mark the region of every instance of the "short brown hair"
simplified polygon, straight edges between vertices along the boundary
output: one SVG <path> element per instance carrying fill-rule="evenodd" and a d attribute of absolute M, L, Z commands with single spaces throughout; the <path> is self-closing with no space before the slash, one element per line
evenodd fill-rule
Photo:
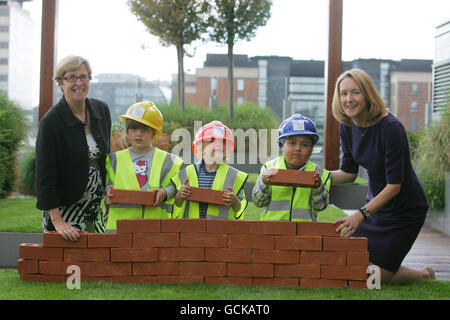
<path fill-rule="evenodd" d="M 339 122 L 350 126 L 352 123 L 351 119 L 345 114 L 344 107 L 341 103 L 340 94 L 340 83 L 346 78 L 352 78 L 357 84 L 366 100 L 369 113 L 369 120 L 373 121 L 379 118 L 388 111 L 384 102 L 377 91 L 372 79 L 366 72 L 360 69 L 351 69 L 341 74 L 336 82 L 332 105 L 332 112 L 335 119 Z"/>

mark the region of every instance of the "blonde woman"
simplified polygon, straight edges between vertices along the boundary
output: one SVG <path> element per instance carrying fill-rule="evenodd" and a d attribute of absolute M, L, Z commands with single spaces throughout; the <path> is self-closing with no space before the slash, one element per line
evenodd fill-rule
<path fill-rule="evenodd" d="M 103 214 L 100 204 L 104 196 L 106 176 L 105 160 L 110 148 L 111 120 L 108 105 L 98 100 L 88 98 L 92 71 L 89 62 L 84 58 L 77 56 L 68 56 L 59 62 L 56 69 L 54 78 L 63 95 L 59 102 L 50 109 L 40 121 L 38 136 L 36 142 L 36 182 L 37 208 L 43 210 L 43 231 L 56 231 L 66 240 L 77 241 L 79 237 L 79 231 L 86 232 L 105 232 L 105 225 L 103 218 Z"/>
<path fill-rule="evenodd" d="M 402 261 L 411 248 L 423 225 L 428 207 L 424 191 L 412 167 L 406 131 L 400 121 L 389 112 L 377 91 L 371 78 L 364 70 L 353 69 L 343 73 L 337 80 L 333 100 L 332 109 L 335 119 L 340 122 L 339 128 L 343 154 L 340 169 L 332 172 L 333 184 L 340 184 L 353 182 L 357 176 L 359 165 L 367 169 L 369 180 L 369 187 L 366 200 L 358 211 L 346 218 L 337 220 L 333 223 L 339 224 L 338 231 L 347 228 L 343 235 L 368 238 L 370 262 L 381 267 L 381 282 L 386 283 L 401 283 L 413 280 L 435 278 L 433 269 L 429 266 L 419 270 L 401 266 Z"/>

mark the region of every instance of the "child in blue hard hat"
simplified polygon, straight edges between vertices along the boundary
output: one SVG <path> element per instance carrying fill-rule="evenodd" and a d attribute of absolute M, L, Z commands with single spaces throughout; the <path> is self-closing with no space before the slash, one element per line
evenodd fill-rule
<path fill-rule="evenodd" d="M 312 120 L 299 114 L 295 114 L 282 122 L 279 129 L 278 136 L 278 143 L 282 151 L 283 155 L 277 158 L 267 162 L 262 167 L 260 173 L 254 187 L 252 195 L 254 203 L 257 207 L 265 207 L 259 219 L 263 220 L 316 221 L 317 212 L 325 209 L 328 204 L 328 194 L 331 183 L 331 176 L 329 172 L 309 160 L 314 146 L 319 139 L 316 127 Z M 276 173 L 278 169 L 288 169 L 310 171 L 316 171 L 316 188 L 310 188 L 268 185 L 270 176 Z"/>

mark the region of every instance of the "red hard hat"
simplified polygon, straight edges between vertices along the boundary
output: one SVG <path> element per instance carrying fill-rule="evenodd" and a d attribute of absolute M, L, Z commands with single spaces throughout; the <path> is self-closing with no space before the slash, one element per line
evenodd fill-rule
<path fill-rule="evenodd" d="M 233 135 L 230 129 L 221 122 L 219 121 L 213 121 L 201 127 L 196 134 L 192 146 L 194 154 L 197 154 L 198 148 L 198 144 L 204 141 L 209 141 L 218 139 L 227 141 L 227 145 L 231 145 L 233 148 L 226 147 L 227 155 L 229 155 L 233 151 L 235 147 L 235 143 Z"/>

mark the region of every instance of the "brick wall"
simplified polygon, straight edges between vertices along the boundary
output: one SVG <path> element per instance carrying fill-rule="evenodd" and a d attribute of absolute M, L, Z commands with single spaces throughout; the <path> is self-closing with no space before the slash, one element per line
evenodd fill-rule
<path fill-rule="evenodd" d="M 201 283 L 250 285 L 346 287 L 366 288 L 366 271 L 369 261 L 366 238 L 342 238 L 335 232 L 336 226 L 330 223 L 216 220 L 172 219 L 143 219 L 141 220 L 119 220 L 117 226 L 117 233 L 96 234 L 82 233 L 78 242 L 65 241 L 55 232 L 43 233 L 43 244 L 20 244 L 19 249 L 18 271 L 23 281 L 51 281 L 64 282 L 70 274 L 66 274 L 67 266 L 78 265 L 81 271 L 81 281 L 145 282 L 154 283 Z"/>

